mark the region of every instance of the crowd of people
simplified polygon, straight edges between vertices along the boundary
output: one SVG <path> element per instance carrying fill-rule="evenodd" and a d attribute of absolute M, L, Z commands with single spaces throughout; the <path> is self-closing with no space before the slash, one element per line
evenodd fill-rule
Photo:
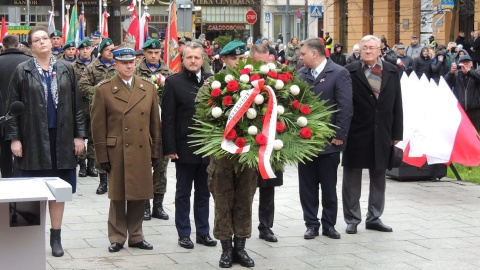
<path fill-rule="evenodd" d="M 272 63 L 291 67 L 319 96 L 334 113 L 330 121 L 337 133 L 317 156 L 298 166 L 299 193 L 306 229 L 303 239 L 313 239 L 320 234 L 333 239 L 340 239 L 342 235 L 334 228 L 337 222 L 338 200 L 336 191 L 338 165 L 343 166 L 342 195 L 344 220 L 347 224 L 346 234 L 355 234 L 362 219 L 360 202 L 363 169 L 368 169 L 370 178 L 370 192 L 365 222 L 366 229 L 387 232 L 394 230 L 381 221 L 385 203 L 386 176 L 391 148 L 403 137 L 403 114 L 400 83 L 401 74 L 414 72 L 419 76 L 424 75 L 438 82 L 441 76 L 445 78 L 478 130 L 480 121 L 480 71 L 475 69 L 480 59 L 480 39 L 473 33 L 473 40 L 465 39 L 461 32 L 457 41 L 444 46 L 433 43 L 421 48 L 417 36 L 412 36 L 410 45 L 397 44 L 390 48 L 385 38 L 367 35 L 354 45 L 350 55 L 346 55 L 342 43 L 335 44 L 328 34 L 323 38 L 315 37 L 300 41 L 295 36 L 283 45 L 283 36 L 279 35 L 276 48 L 270 45 L 268 38 L 260 38 L 254 43 L 234 40 L 224 46 L 201 39 L 180 39 L 178 49 L 182 56 L 182 70 L 175 74 L 162 60 L 162 45 L 159 40 L 149 39 L 138 52 L 97 34 L 76 44 L 72 41 L 61 45 L 61 31 L 50 33 L 43 27 L 34 27 L 29 31 L 27 44 L 21 46 L 17 36 L 7 35 L 3 40 L 4 51 L 0 56 L 2 65 L 1 80 L 2 112 L 8 111 L 8 105 L 16 101 L 24 102 L 25 112 L 5 124 L 1 130 L 1 177 L 31 177 L 44 176 L 59 177 L 69 183 L 75 193 L 78 166 L 78 177 L 99 177 L 98 195 L 107 193 L 110 200 L 108 223 L 109 252 L 119 252 L 127 242 L 129 247 L 150 250 L 154 247 L 146 241 L 142 228 L 143 222 L 152 218 L 168 220 L 169 216 L 163 208 L 163 201 L 166 190 L 166 170 L 169 161 L 175 162 L 176 174 L 175 203 L 175 224 L 178 234 L 178 246 L 188 249 L 194 248 L 190 218 L 192 188 L 194 188 L 193 210 L 197 244 L 213 247 L 220 241 L 222 248 L 219 266 L 226 269 L 236 263 L 251 268 L 256 264 L 246 251 L 246 241 L 252 234 L 252 205 L 255 192 L 259 188 L 259 237 L 270 242 L 279 241 L 274 232 L 275 187 L 283 185 L 283 173 L 279 171 L 276 179 L 262 179 L 257 170 L 252 168 L 237 169 L 232 159 L 199 156 L 189 143 L 198 89 L 215 73 L 228 71 L 249 56 L 253 62 Z M 53 256 L 64 256 L 60 233 L 65 203 L 49 202 L 51 224 L 50 241 Z M 213 233 L 214 238 L 210 236 L 209 211 L 210 194 L 215 202 Z M 166 76 L 162 96 L 158 95 L 152 76 Z"/>

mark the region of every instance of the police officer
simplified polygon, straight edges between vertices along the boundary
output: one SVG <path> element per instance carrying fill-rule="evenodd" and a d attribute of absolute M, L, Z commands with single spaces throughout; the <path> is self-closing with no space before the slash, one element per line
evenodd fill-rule
<path fill-rule="evenodd" d="M 55 57 L 59 58 L 62 54 L 63 50 L 62 49 L 62 32 L 58 30 L 57 30 L 50 34 L 50 36 L 52 43 L 52 53 Z"/>
<path fill-rule="evenodd" d="M 83 73 L 87 66 L 91 64 L 95 58 L 91 54 L 92 50 L 91 43 L 88 39 L 83 39 L 79 44 L 77 48 L 79 50 L 79 54 L 77 58 L 73 63 L 74 70 L 77 81 L 79 81 Z M 86 160 L 88 158 L 94 160 L 94 155 L 93 151 L 85 151 L 82 155 L 78 156 L 78 162 L 80 166 L 80 169 L 78 173 L 78 177 L 86 177 L 88 173 L 87 171 Z M 88 136 L 88 144 L 87 149 L 93 149 L 93 141 L 91 137 L 90 121 L 86 121 L 86 125 Z M 82 97 L 85 115 L 89 115 L 89 98 Z M 90 172 L 89 175 L 94 176 L 98 176 L 98 175 L 92 161 L 89 168 Z"/>
<path fill-rule="evenodd" d="M 77 57 L 76 56 L 76 52 L 75 41 L 71 40 L 73 41 L 67 41 L 63 47 L 62 46 L 62 51 L 63 51 L 58 57 L 58 59 L 69 62 L 69 63 L 73 64 Z"/>
<path fill-rule="evenodd" d="M 219 159 L 211 157 L 210 164 L 207 169 L 209 176 L 209 189 L 214 199 L 215 207 L 214 232 L 213 230 L 214 237 L 220 240 L 222 245 L 222 254 L 219 261 L 220 268 L 227 268 L 231 267 L 233 262 L 239 263 L 245 267 L 254 267 L 254 261 L 250 258 L 245 249 L 246 238 L 251 238 L 252 220 L 252 208 L 253 198 L 256 191 L 258 174 L 256 169 L 248 168 L 239 169 L 234 166 L 238 161 L 238 155 L 231 158 L 226 157 Z M 232 41 L 224 47 L 220 54 L 226 61 L 227 68 L 234 68 L 240 57 L 244 57 L 246 49 L 245 43 L 238 41 Z M 232 237 L 233 236 L 234 245 L 232 248 Z"/>
<path fill-rule="evenodd" d="M 166 175 L 166 171 L 169 159 L 164 157 L 161 157 L 153 169 L 154 200 L 153 201 L 153 211 L 150 212 L 150 200 L 145 200 L 144 220 L 150 220 L 152 216 L 159 219 L 168 220 L 169 218 L 168 214 L 164 211 L 163 206 L 164 195 L 166 191 L 167 180 Z M 155 39 L 149 39 L 142 48 L 143 50 L 144 59 L 139 63 L 135 69 L 135 75 L 145 78 L 150 79 L 152 75 L 156 75 L 160 74 L 166 77 L 170 76 L 174 74 L 160 59 L 161 46 L 159 40 Z"/>
<path fill-rule="evenodd" d="M 100 57 L 96 59 L 86 68 L 81 77 L 78 84 L 84 99 L 90 101 L 93 94 L 93 88 L 100 82 L 104 80 L 109 79 L 115 75 L 116 73 L 114 66 L 113 53 L 114 45 L 111 39 L 107 38 L 102 41 L 99 47 Z M 96 192 L 98 194 L 102 194 L 106 193 L 108 189 L 107 182 L 107 172 L 97 166 L 95 172 L 94 168 L 95 164 L 93 144 L 87 144 L 87 156 L 91 157 L 93 158 L 88 158 L 87 169 L 87 174 L 90 176 L 96 177 L 98 172 L 100 176 L 100 182 Z M 89 111 L 86 115 L 88 122 L 90 117 Z"/>
<path fill-rule="evenodd" d="M 109 252 L 117 252 L 121 250 L 128 238 L 128 246 L 148 250 L 154 249 L 152 245 L 145 241 L 142 228 L 144 200 L 153 197 L 153 187 L 151 167 L 161 155 L 160 146 L 161 141 L 160 126 L 160 119 L 158 107 L 158 99 L 155 86 L 148 80 L 134 75 L 134 50 L 123 45 L 114 49 L 116 75 L 112 78 L 100 83 L 95 89 L 91 113 L 92 125 L 92 133 L 95 143 L 96 157 L 102 168 L 109 173 L 110 180 L 108 196 L 110 200 L 110 205 L 108 221 L 108 237 L 111 244 L 108 248 Z"/>
<path fill-rule="evenodd" d="M 329 32 L 324 33 L 326 34 L 325 38 L 324 39 L 325 42 L 324 43 L 326 49 L 331 53 L 333 43 L 333 39 L 330 37 Z"/>

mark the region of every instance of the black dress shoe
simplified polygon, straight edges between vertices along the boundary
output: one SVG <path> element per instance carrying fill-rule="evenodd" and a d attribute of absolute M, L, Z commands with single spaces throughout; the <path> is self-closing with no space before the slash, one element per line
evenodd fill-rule
<path fill-rule="evenodd" d="M 356 234 L 357 232 L 357 225 L 359 224 L 347 224 L 346 233 L 349 234 Z"/>
<path fill-rule="evenodd" d="M 264 229 L 260 229 L 259 234 L 259 238 L 269 242 L 278 242 L 278 240 L 271 229 L 269 228 L 262 228 Z"/>
<path fill-rule="evenodd" d="M 108 247 L 108 251 L 111 252 L 111 253 L 120 251 L 123 247 L 123 245 L 118 243 L 113 243 Z"/>
<path fill-rule="evenodd" d="M 319 228 L 309 227 L 307 227 L 307 230 L 304 235 L 304 239 L 313 239 L 317 236 L 319 236 Z"/>
<path fill-rule="evenodd" d="M 322 230 L 322 235 L 326 236 L 333 239 L 339 239 L 341 238 L 340 234 L 336 231 L 334 227 L 330 227 L 330 228 Z"/>
<path fill-rule="evenodd" d="M 130 244 L 127 246 L 131 247 L 147 250 L 152 250 L 153 248 L 153 246 L 144 240 L 140 242 L 135 244 Z"/>
<path fill-rule="evenodd" d="M 178 244 L 182 247 L 188 249 L 192 249 L 194 248 L 194 244 L 191 240 L 189 236 L 180 236 L 178 240 Z"/>
<path fill-rule="evenodd" d="M 215 246 L 217 245 L 217 241 L 211 238 L 210 235 L 206 234 L 207 235 L 197 235 L 196 238 L 196 243 L 205 245 L 206 246 Z"/>
<path fill-rule="evenodd" d="M 374 230 L 384 232 L 393 232 L 393 229 L 390 227 L 384 224 L 380 221 L 376 223 L 367 223 L 366 225 L 366 229 L 370 230 Z"/>

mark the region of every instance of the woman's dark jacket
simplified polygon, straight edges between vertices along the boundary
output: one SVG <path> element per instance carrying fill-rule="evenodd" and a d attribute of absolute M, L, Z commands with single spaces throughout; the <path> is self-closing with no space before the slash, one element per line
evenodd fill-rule
<path fill-rule="evenodd" d="M 10 81 L 8 99 L 9 105 L 15 101 L 20 101 L 24 103 L 25 109 L 22 115 L 13 118 L 5 124 L 5 140 L 21 140 L 24 156 L 18 159 L 19 168 L 25 170 L 45 170 L 52 169 L 49 138 L 49 131 L 47 117 L 47 103 L 45 99 L 41 76 L 35 66 L 33 58 L 18 65 Z M 78 165 L 74 152 L 74 138 L 87 138 L 85 126 L 86 122 L 84 114 L 82 101 L 72 65 L 62 61 L 56 61 L 57 67 L 56 71 L 58 96 L 57 113 L 57 154 L 57 169 L 73 169 Z"/>

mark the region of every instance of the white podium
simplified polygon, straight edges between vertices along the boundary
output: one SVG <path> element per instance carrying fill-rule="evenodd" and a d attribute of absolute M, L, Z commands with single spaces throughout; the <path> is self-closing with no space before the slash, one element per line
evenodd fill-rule
<path fill-rule="evenodd" d="M 66 182 L 58 178 L 0 178 L 0 269 L 29 270 L 39 270 L 46 269 L 46 256 L 45 227 L 46 207 L 47 201 L 54 201 L 63 202 L 72 200 L 72 187 Z"/>

